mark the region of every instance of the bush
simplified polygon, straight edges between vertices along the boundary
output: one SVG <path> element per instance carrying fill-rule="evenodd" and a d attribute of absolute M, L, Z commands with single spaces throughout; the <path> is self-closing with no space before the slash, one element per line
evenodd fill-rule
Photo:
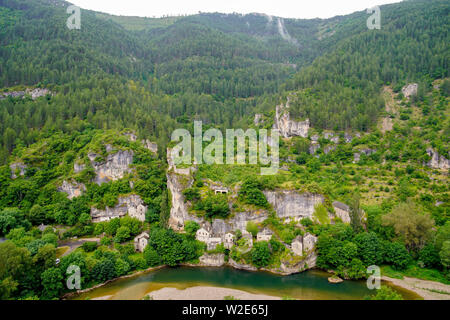
<path fill-rule="evenodd" d="M 101 237 L 100 244 L 103 246 L 107 246 L 111 245 L 112 241 L 112 239 L 108 237 L 103 237 L 102 239 Z"/>
<path fill-rule="evenodd" d="M 97 244 L 96 242 L 92 242 L 88 241 L 83 243 L 82 248 L 85 252 L 92 252 L 97 248 Z"/>
<path fill-rule="evenodd" d="M 386 242 L 384 246 L 384 254 L 385 252 L 384 261 L 392 266 L 396 269 L 400 270 L 404 270 L 411 262 L 411 257 L 404 245 L 400 243 L 396 242 L 390 243 L 392 242 Z"/>
<path fill-rule="evenodd" d="M 425 267 L 430 268 L 439 268 L 441 267 L 441 263 L 440 259 L 439 252 L 436 247 L 432 244 L 427 244 L 419 253 L 419 260 L 423 263 Z"/>
<path fill-rule="evenodd" d="M 239 199 L 245 203 L 267 208 L 268 204 L 267 200 L 265 196 L 260 189 L 262 187 L 261 183 L 255 180 L 251 179 L 247 179 L 242 185 L 239 191 Z"/>
<path fill-rule="evenodd" d="M 144 253 L 143 254 L 145 259 L 147 263 L 150 267 L 154 267 L 160 265 L 161 261 L 161 260 L 156 250 L 153 248 L 149 246 L 148 246 L 144 249 Z"/>
<path fill-rule="evenodd" d="M 130 239 L 130 229 L 127 227 L 124 226 L 119 228 L 118 227 L 117 232 L 115 238 L 115 242 L 118 243 L 122 243 Z"/>
<path fill-rule="evenodd" d="M 364 298 L 367 300 L 403 300 L 403 297 L 392 289 L 386 286 L 381 286 L 381 287 L 377 292 L 375 295 L 368 297 Z"/>
<path fill-rule="evenodd" d="M 184 196 L 187 201 L 198 201 L 200 198 L 200 193 L 198 189 L 196 188 L 191 188 L 184 190 L 183 193 Z"/>
<path fill-rule="evenodd" d="M 200 225 L 196 222 L 190 220 L 185 223 L 185 228 L 186 234 L 194 238 L 195 238 L 196 234 L 196 232 L 200 229 Z"/>
<path fill-rule="evenodd" d="M 251 251 L 251 256 L 252 262 L 255 266 L 259 268 L 264 267 L 268 265 L 270 260 L 271 254 L 268 243 L 269 242 L 263 241 L 259 242 L 257 242 L 254 246 Z"/>
<path fill-rule="evenodd" d="M 202 202 L 202 208 L 206 213 L 206 217 L 211 218 L 225 218 L 229 215 L 230 211 L 230 209 L 228 203 L 227 196 L 225 195 L 219 194 L 221 195 L 213 195 L 209 196 L 205 199 Z"/>

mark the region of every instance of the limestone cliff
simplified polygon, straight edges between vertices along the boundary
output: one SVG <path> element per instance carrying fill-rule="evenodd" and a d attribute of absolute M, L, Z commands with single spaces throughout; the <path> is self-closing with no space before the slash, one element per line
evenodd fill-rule
<path fill-rule="evenodd" d="M 91 208 L 91 214 L 93 222 L 97 222 L 108 221 L 115 218 L 119 218 L 124 216 L 127 214 L 132 217 L 136 218 L 141 221 L 145 221 L 145 215 L 147 208 L 144 203 L 140 196 L 136 195 L 125 196 L 119 197 L 118 202 L 116 206 L 112 208 L 106 207 L 105 210 L 100 210 L 94 207 Z"/>
<path fill-rule="evenodd" d="M 449 160 L 431 148 L 426 149 L 427 154 L 431 157 L 431 159 L 427 164 L 430 168 L 437 169 L 446 170 L 450 169 L 450 160 Z M 450 157 L 450 151 L 449 153 L 449 159 Z"/>
<path fill-rule="evenodd" d="M 407 85 L 402 88 L 402 93 L 404 97 L 409 98 L 412 96 L 417 95 L 418 88 L 418 84 L 417 83 L 413 83 Z"/>
<path fill-rule="evenodd" d="M 203 221 L 195 216 L 190 216 L 188 212 L 188 208 L 183 194 L 182 193 L 184 189 L 188 188 L 193 184 L 193 180 L 190 176 L 186 176 L 180 175 L 174 172 L 167 172 L 167 186 L 170 193 L 171 203 L 171 207 L 169 221 L 169 227 L 176 231 L 180 231 L 184 229 L 184 225 L 185 221 L 189 220 L 193 220 L 200 223 Z M 184 180 L 184 185 L 182 180 Z"/>
<path fill-rule="evenodd" d="M 123 178 L 126 173 L 130 173 L 132 171 L 129 166 L 133 163 L 133 154 L 134 154 L 132 150 L 120 150 L 115 153 L 110 153 L 105 161 L 101 161 L 97 162 L 98 155 L 94 153 L 89 153 L 88 156 L 95 171 L 96 175 L 94 182 L 100 185 L 100 184 L 118 180 Z"/>
<path fill-rule="evenodd" d="M 294 136 L 300 136 L 304 138 L 308 137 L 308 133 L 310 126 L 309 119 L 300 122 L 294 121 L 290 119 L 289 106 L 289 98 L 286 105 L 280 105 L 276 107 L 276 112 L 274 124 L 273 128 L 279 130 L 282 137 L 287 138 Z"/>
<path fill-rule="evenodd" d="M 71 200 L 76 197 L 78 197 L 82 195 L 82 193 L 86 191 L 86 187 L 84 184 L 75 182 L 69 182 L 65 180 L 64 180 L 62 184 L 58 189 L 59 192 L 63 192 L 67 194 L 69 199 Z"/>
<path fill-rule="evenodd" d="M 323 203 L 324 197 L 320 195 L 305 193 L 302 194 L 294 190 L 280 190 L 276 191 L 263 191 L 268 201 L 273 207 L 276 212 L 278 217 L 298 221 L 305 217 L 311 218 L 315 210 L 315 206 L 320 203 Z"/>

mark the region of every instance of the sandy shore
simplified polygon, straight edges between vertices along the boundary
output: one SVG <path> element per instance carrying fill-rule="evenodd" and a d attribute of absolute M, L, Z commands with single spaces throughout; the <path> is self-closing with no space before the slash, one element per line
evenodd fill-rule
<path fill-rule="evenodd" d="M 450 300 L 450 285 L 448 285 L 437 282 L 405 277 L 402 279 L 391 278 L 383 275 L 382 280 L 388 281 L 395 285 L 414 292 L 424 298 L 424 300 Z"/>
<path fill-rule="evenodd" d="M 155 300 L 224 300 L 224 297 L 228 296 L 232 296 L 236 299 L 241 300 L 281 300 L 281 298 L 267 295 L 252 294 L 244 291 L 232 289 L 224 288 L 200 286 L 180 290 L 175 288 L 165 288 L 155 291 L 151 292 L 149 295 Z"/>

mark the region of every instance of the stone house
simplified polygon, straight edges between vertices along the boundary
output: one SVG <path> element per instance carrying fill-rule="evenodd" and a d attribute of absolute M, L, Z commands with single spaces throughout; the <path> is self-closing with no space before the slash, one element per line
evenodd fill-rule
<path fill-rule="evenodd" d="M 226 233 L 224 236 L 224 247 L 227 249 L 231 249 L 233 247 L 234 243 L 234 235 L 231 233 Z"/>
<path fill-rule="evenodd" d="M 145 248 L 148 244 L 149 238 L 149 233 L 147 232 L 143 232 L 134 238 L 134 246 L 136 251 L 141 252 L 143 252 Z"/>
<path fill-rule="evenodd" d="M 333 204 L 332 204 L 336 214 L 336 217 L 338 217 L 345 223 L 349 223 L 351 222 L 350 215 L 350 210 L 349 206 L 343 203 L 336 201 L 334 201 Z"/>
<path fill-rule="evenodd" d="M 303 254 L 303 240 L 301 236 L 298 236 L 292 241 L 291 248 L 295 255 L 302 256 Z"/>
<path fill-rule="evenodd" d="M 228 194 L 228 192 L 229 192 L 227 188 L 216 188 L 214 191 L 216 195 L 219 194 Z"/>
<path fill-rule="evenodd" d="M 211 235 L 209 231 L 204 228 L 200 228 L 196 233 L 196 240 L 203 242 L 207 242 Z"/>
<path fill-rule="evenodd" d="M 222 238 L 218 237 L 211 237 L 207 240 L 206 245 L 207 243 L 207 250 L 215 250 L 219 244 L 220 245 L 222 242 Z"/>
<path fill-rule="evenodd" d="M 271 238 L 273 234 L 273 233 L 270 229 L 266 228 L 265 227 L 262 231 L 258 232 L 257 237 L 257 241 L 269 241 Z"/>
<path fill-rule="evenodd" d="M 307 252 L 314 248 L 316 241 L 317 243 L 318 238 L 313 235 L 308 233 L 303 238 L 303 248 L 305 252 Z"/>

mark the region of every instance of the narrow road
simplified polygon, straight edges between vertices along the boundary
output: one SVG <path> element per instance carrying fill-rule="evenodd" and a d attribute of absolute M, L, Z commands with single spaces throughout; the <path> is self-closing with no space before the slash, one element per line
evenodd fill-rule
<path fill-rule="evenodd" d="M 83 245 L 86 242 L 95 242 L 99 243 L 100 242 L 100 238 L 83 238 L 85 239 L 74 240 L 76 241 L 65 242 L 61 242 L 59 243 L 59 247 L 63 247 L 65 246 L 69 247 L 69 251 L 68 249 L 62 256 L 63 257 L 68 255 L 76 249 Z"/>

